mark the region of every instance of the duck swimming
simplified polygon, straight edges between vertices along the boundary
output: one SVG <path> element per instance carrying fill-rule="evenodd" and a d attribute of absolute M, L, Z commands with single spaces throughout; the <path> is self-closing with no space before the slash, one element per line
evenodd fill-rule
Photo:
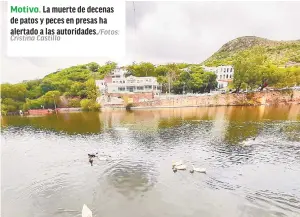
<path fill-rule="evenodd" d="M 175 174 L 177 172 L 177 168 L 175 167 L 172 168 L 172 169 Z"/>
<path fill-rule="evenodd" d="M 192 166 L 192 170 L 191 168 L 190 173 L 194 173 L 195 171 L 198 172 L 202 173 L 206 173 L 206 168 L 195 168 L 193 164 Z"/>
<path fill-rule="evenodd" d="M 92 167 L 93 165 L 93 158 L 98 157 L 97 154 L 98 156 L 98 152 L 94 154 L 88 154 L 89 162 L 91 165 Z"/>
<path fill-rule="evenodd" d="M 97 157 L 98 153 L 98 152 L 95 154 L 88 154 L 88 157 L 91 158 Z"/>
<path fill-rule="evenodd" d="M 89 158 L 89 162 L 91 165 L 92 167 L 93 165 L 93 159 L 91 158 Z"/>
<path fill-rule="evenodd" d="M 183 164 L 182 160 L 175 162 L 173 159 L 172 163 L 172 167 L 179 166 Z"/>
<path fill-rule="evenodd" d="M 82 211 L 82 217 L 92 217 L 92 212 L 84 203 Z"/>
<path fill-rule="evenodd" d="M 187 166 L 185 165 L 177 165 L 179 166 L 174 166 L 174 168 L 176 168 L 178 170 L 186 170 Z"/>
<path fill-rule="evenodd" d="M 186 170 L 186 165 L 183 164 L 182 160 L 176 162 L 174 161 L 172 161 L 172 168 L 173 172 L 177 172 L 177 170 Z"/>
<path fill-rule="evenodd" d="M 109 159 L 105 157 L 99 157 L 97 158 L 101 161 L 107 161 Z"/>

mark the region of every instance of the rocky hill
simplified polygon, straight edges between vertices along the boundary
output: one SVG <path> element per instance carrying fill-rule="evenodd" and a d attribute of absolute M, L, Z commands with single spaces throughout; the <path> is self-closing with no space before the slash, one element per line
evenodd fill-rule
<path fill-rule="evenodd" d="M 246 36 L 244 37 L 240 37 L 226 43 L 215 53 L 205 61 L 202 63 L 208 66 L 212 66 L 225 65 L 231 64 L 234 57 L 239 51 L 250 49 L 256 46 L 258 46 L 266 48 L 267 55 L 272 61 L 276 65 L 291 65 L 299 63 L 300 65 L 300 40 L 290 41 L 275 41 L 253 36 Z"/>

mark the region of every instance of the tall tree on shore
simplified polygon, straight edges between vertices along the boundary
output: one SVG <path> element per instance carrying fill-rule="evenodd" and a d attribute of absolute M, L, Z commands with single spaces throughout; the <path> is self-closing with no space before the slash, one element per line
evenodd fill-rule
<path fill-rule="evenodd" d="M 254 47 L 253 49 L 242 51 L 236 56 L 233 62 L 234 70 L 235 70 L 234 75 L 233 83 L 234 87 L 238 90 L 236 91 L 239 92 L 243 83 L 247 84 L 248 87 L 254 88 L 257 84 L 261 77 L 262 71 L 263 73 L 264 67 L 263 67 L 267 62 L 267 57 L 265 53 L 265 49 L 260 47 Z"/>

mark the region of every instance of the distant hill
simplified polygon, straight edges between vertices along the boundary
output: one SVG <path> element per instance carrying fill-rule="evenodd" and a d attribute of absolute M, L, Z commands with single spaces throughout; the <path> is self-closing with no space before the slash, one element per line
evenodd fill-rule
<path fill-rule="evenodd" d="M 229 65 L 231 64 L 234 56 L 240 51 L 249 49 L 255 46 L 260 46 L 266 48 L 267 53 L 268 57 L 272 60 L 273 64 L 278 65 L 283 65 L 296 63 L 300 63 L 300 40 L 290 41 L 275 41 L 263 38 L 252 36 L 246 36 L 244 37 L 240 37 L 230 41 L 225 44 L 216 52 L 210 57 L 202 63 L 208 66 Z"/>

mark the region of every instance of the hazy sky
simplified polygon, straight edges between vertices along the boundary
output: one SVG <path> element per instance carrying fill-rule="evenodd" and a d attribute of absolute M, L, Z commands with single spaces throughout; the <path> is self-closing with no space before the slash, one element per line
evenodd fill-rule
<path fill-rule="evenodd" d="M 237 37 L 253 35 L 275 40 L 291 40 L 300 39 L 299 14 L 300 2 L 256 2 L 134 2 L 136 11 L 135 16 L 136 26 L 134 23 L 133 2 L 127 2 L 126 6 L 127 16 L 127 40 L 126 38 L 127 53 L 125 58 L 117 61 L 121 66 L 132 62 L 149 61 L 154 63 L 183 62 L 197 63 L 201 62 L 207 58 L 220 48 L 223 44 Z M 19 81 L 40 78 L 60 68 L 68 67 L 74 65 L 87 63 L 93 61 L 100 63 L 104 63 L 108 59 L 94 58 L 6 58 L 5 41 L 2 36 L 1 63 L 1 82 L 10 82 L 14 83 Z M 4 34 L 3 25 L 5 21 L 5 14 L 3 8 L 5 2 L 0 2 L 1 8 L 0 12 L 2 21 L 0 34 Z"/>

